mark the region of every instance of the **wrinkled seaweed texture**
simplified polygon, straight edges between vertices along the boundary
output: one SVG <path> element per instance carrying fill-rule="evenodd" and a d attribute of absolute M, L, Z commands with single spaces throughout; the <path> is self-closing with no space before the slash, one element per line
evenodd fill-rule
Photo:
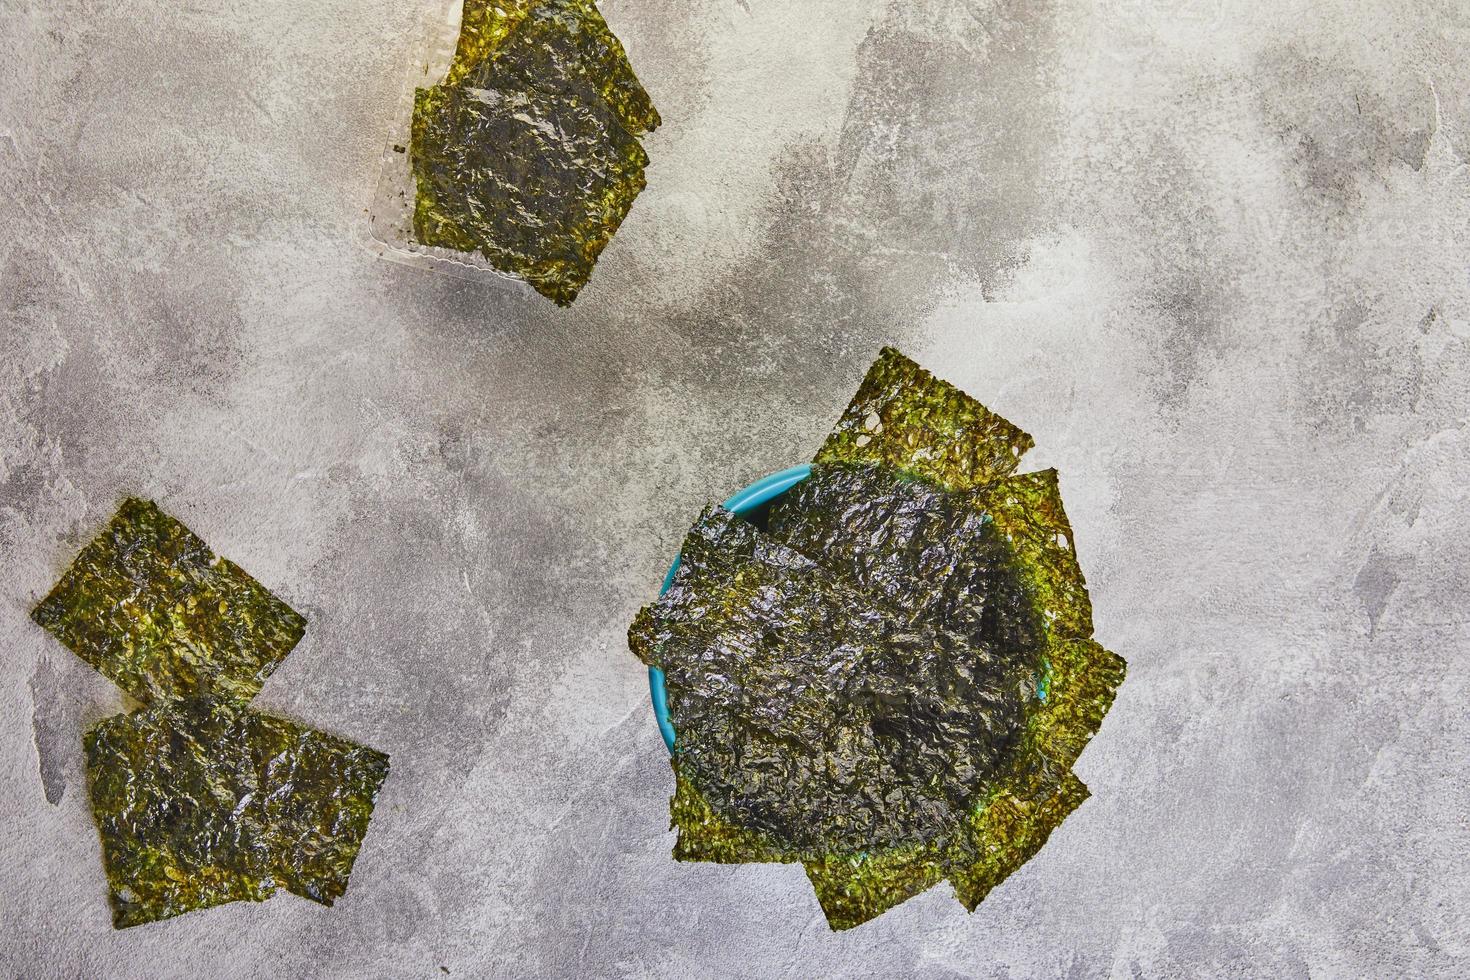
<path fill-rule="evenodd" d="M 162 705 L 107 719 L 85 734 L 84 743 L 92 804 L 101 841 L 104 866 L 111 893 L 114 927 L 124 928 L 236 900 L 265 900 L 275 891 L 272 853 L 258 823 L 244 814 L 259 797 L 259 781 L 253 761 L 251 714 L 241 705 L 207 698 Z"/>
<path fill-rule="evenodd" d="M 803 562 L 864 592 L 874 604 L 917 625 L 951 627 L 1013 661 L 1011 678 L 1025 677 L 1021 730 L 1008 746 L 1003 763 L 991 771 L 960 825 L 948 833 L 888 845 L 801 853 L 720 813 L 675 754 L 676 791 L 670 805 L 678 859 L 723 862 L 801 860 L 832 929 L 854 927 L 947 878 L 961 903 L 972 911 L 989 891 L 1036 854 L 1057 827 L 1089 794 L 1070 768 L 1107 713 L 1127 666 L 1092 640 L 1091 608 L 1054 470 L 1012 476 L 1031 437 L 894 351 L 885 348 L 818 457 L 811 477 L 777 501 L 769 513 L 770 540 L 798 555 Z M 750 532 L 690 537 L 695 546 L 743 547 Z"/>
<path fill-rule="evenodd" d="M 635 134 L 654 131 L 662 122 L 649 96 L 632 70 L 624 49 L 591 0 L 544 0 L 509 4 L 486 0 L 466 0 L 456 55 L 445 77 L 445 84 L 487 87 L 506 75 L 529 86 L 574 83 L 592 89 L 617 115 L 624 128 Z"/>
<path fill-rule="evenodd" d="M 973 804 L 975 790 L 998 764 L 1019 723 L 1019 691 L 1006 679 L 1001 660 L 957 634 L 912 627 L 725 510 L 713 508 L 696 524 L 683 549 L 680 568 L 669 591 L 634 626 L 632 643 L 666 672 L 671 717 L 679 734 L 675 758 L 720 815 L 803 854 L 929 839 L 954 828 Z"/>
<path fill-rule="evenodd" d="M 830 928 L 837 930 L 852 928 L 929 889 L 945 879 L 945 869 L 939 859 L 941 845 L 937 843 L 911 844 L 879 850 L 827 854 L 818 859 L 805 862 L 805 869 Z"/>
<path fill-rule="evenodd" d="M 1102 722 L 1126 670 L 1122 660 L 1085 637 L 1091 633 L 1090 610 L 1053 471 L 1006 478 L 980 490 L 974 497 L 1014 548 L 1036 612 L 1046 630 L 1040 696 L 1026 701 L 1024 729 L 1012 752 L 1008 769 L 996 782 L 988 798 L 972 812 L 961 832 L 913 853 L 868 853 L 822 867 L 838 884 L 816 889 L 833 928 L 853 927 L 911 896 L 913 882 L 930 880 L 938 870 L 950 880 L 960 901 L 972 911 L 990 890 L 1034 856 L 1057 826 L 1087 797 L 1086 788 L 1069 769 Z"/>
<path fill-rule="evenodd" d="M 815 458 L 815 463 L 840 462 L 881 464 L 918 475 L 950 490 L 970 489 L 1014 472 L 1022 455 L 1034 445 L 1032 437 L 952 385 L 937 378 L 893 348 L 885 347 L 869 370 L 857 392 Z"/>
<path fill-rule="evenodd" d="M 127 927 L 238 899 L 264 900 L 280 886 L 329 906 L 344 893 L 389 764 L 386 754 L 277 717 L 254 712 L 238 702 L 201 698 L 172 702 L 105 720 L 84 737 L 91 790 L 117 927 Z"/>
<path fill-rule="evenodd" d="M 1007 791 L 998 791 L 994 799 L 972 815 L 968 834 L 959 836 L 946 857 L 944 871 L 959 901 L 972 912 L 992 889 L 1036 855 L 1054 830 L 1090 795 L 1086 787 L 1070 770 L 1055 791 L 1038 799 L 1032 799 Z"/>
<path fill-rule="evenodd" d="M 459 83 L 468 71 L 487 59 L 526 18 L 535 4 L 535 0 L 465 0 L 462 7 L 460 30 L 454 57 L 443 81 L 451 85 Z"/>
<path fill-rule="evenodd" d="M 92 666 L 143 703 L 212 694 L 248 701 L 305 633 L 305 619 L 234 564 L 215 555 L 199 537 L 148 500 L 128 499 L 102 533 L 84 548 L 53 589 L 34 609 L 31 617 Z"/>
<path fill-rule="evenodd" d="M 306 621 L 238 568 L 213 554 L 197 536 L 149 502 L 129 499 L 100 536 L 84 549 L 32 616 L 83 658 L 150 706 L 103 722 L 84 735 L 90 789 L 118 929 L 240 899 L 263 900 L 280 886 L 328 905 L 343 894 L 389 764 L 384 753 L 246 707 L 267 676 L 301 637 Z"/>
<path fill-rule="evenodd" d="M 929 873 L 938 861 L 963 904 L 972 910 L 993 887 L 1031 858 L 1054 830 L 1088 795 L 1070 767 L 1102 722 L 1127 669 L 1122 659 L 1087 639 L 1092 633 L 1091 607 L 1054 470 L 1011 476 L 1032 441 L 1028 435 L 893 349 L 884 348 L 815 461 L 883 464 L 951 491 L 966 491 L 975 511 L 985 514 L 1012 551 L 1022 584 L 1045 638 L 1039 696 L 1026 701 L 1024 730 L 1012 754 L 1009 769 L 947 847 L 932 846 L 904 861 L 900 855 L 889 866 L 868 855 L 835 868 L 842 887 L 817 890 L 834 929 L 859 924 L 907 897 L 905 882 Z M 862 873 L 871 862 L 879 865 L 871 875 Z"/>
<path fill-rule="evenodd" d="M 976 641 L 1019 660 L 1042 645 L 1042 624 L 1009 539 L 998 528 L 986 508 L 967 494 L 949 491 L 881 465 L 813 464 L 811 476 L 780 497 L 769 510 L 770 532 L 794 549 L 812 557 L 832 573 L 848 579 L 920 623 L 939 624 L 972 635 Z"/>
<path fill-rule="evenodd" d="M 718 863 L 781 863 L 801 860 L 795 849 L 759 831 L 752 830 L 720 815 L 705 797 L 682 772 L 679 760 L 676 756 L 671 761 L 676 779 L 675 794 L 671 800 L 671 828 L 678 832 L 673 856 L 678 860 Z"/>
<path fill-rule="evenodd" d="M 659 126 L 659 116 L 628 63 L 625 52 L 593 4 L 584 0 L 546 0 L 508 4 L 467 0 L 456 55 L 443 83 L 417 92 L 412 127 L 412 164 L 416 179 L 415 234 L 422 243 L 481 254 L 498 269 L 520 277 L 560 305 L 570 304 L 588 279 L 597 258 L 644 187 L 647 158 L 637 136 Z"/>
<path fill-rule="evenodd" d="M 779 499 L 769 514 L 770 529 L 783 540 L 924 622 L 947 623 L 989 643 L 1049 689 L 1051 701 L 1029 698 L 1027 741 L 1012 758 L 1013 775 L 978 809 L 979 819 L 952 844 L 835 856 L 806 865 L 819 899 L 833 926 L 855 925 L 938 882 L 956 864 L 956 892 L 965 902 L 984 881 L 993 884 L 1035 853 L 1052 827 L 1086 796 L 1076 794 L 1069 766 L 1101 719 L 1100 711 L 1080 720 L 1078 711 L 1097 705 L 1095 690 L 1075 699 L 1068 697 L 1074 675 L 1092 661 L 1071 655 L 1070 646 L 1046 656 L 1048 634 L 1090 632 L 1090 610 L 1071 546 L 1053 471 L 1003 479 L 980 493 L 951 492 L 887 467 L 816 463 L 811 477 Z M 974 854 L 971 842 L 977 835 L 996 839 L 1004 830 L 998 849 Z M 1028 775 L 1028 800 L 1020 800 L 1006 787 Z M 1073 724 L 1054 723 L 1063 712 Z"/>
<path fill-rule="evenodd" d="M 1063 507 L 1057 471 L 1050 469 L 1000 478 L 973 493 L 974 507 L 987 513 L 1016 555 L 1035 610 L 1050 637 L 1088 637 L 1093 631 L 1091 603 L 1073 543 L 1072 529 Z"/>
<path fill-rule="evenodd" d="M 387 754 L 277 717 L 255 714 L 251 743 L 253 762 L 260 789 L 258 813 L 278 881 L 290 891 L 329 906 L 346 891 L 349 877 L 369 824 L 379 790 L 388 773 L 389 761 Z"/>

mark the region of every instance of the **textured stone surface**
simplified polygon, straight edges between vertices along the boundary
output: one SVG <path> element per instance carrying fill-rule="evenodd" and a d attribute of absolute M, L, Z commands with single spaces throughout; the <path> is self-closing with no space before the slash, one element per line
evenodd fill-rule
<path fill-rule="evenodd" d="M 536 298 L 384 262 L 356 244 L 422 8 L 383 1 L 229 4 L 0 1 L 0 553 L 8 558 L 0 610 L 0 974 L 27 976 L 459 976 L 1168 975 L 1464 975 L 1469 957 L 1470 437 L 1470 17 L 1458 0 L 1392 4 L 1242 0 L 933 0 L 923 5 L 875 0 L 607 0 L 604 10 L 666 120 L 649 144 L 649 185 L 570 312 Z M 967 917 L 937 889 L 848 934 L 828 934 L 800 868 L 676 865 L 665 825 L 671 776 L 625 631 L 703 503 L 814 452 L 882 342 L 891 342 L 1035 435 L 1028 467 L 1057 466 L 1095 606 L 1097 638 L 1129 660 L 1129 681 L 1076 771 L 1093 793 L 1031 862 Z M 259 705 L 391 752 L 393 766 L 346 896 L 331 910 L 289 895 L 113 933 L 82 774 L 79 728 L 121 708 L 109 685 L 30 622 L 26 613 L 128 493 L 151 497 L 308 617 L 313 628 L 261 693 Z"/>

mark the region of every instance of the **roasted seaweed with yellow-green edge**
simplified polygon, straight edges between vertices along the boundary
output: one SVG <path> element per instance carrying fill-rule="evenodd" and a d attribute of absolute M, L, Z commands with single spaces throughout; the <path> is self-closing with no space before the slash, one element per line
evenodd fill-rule
<path fill-rule="evenodd" d="M 389 756 L 376 750 L 275 716 L 256 714 L 251 745 L 261 793 L 259 815 L 279 883 L 292 892 L 329 906 L 346 892 L 349 877 L 369 825 L 379 790 L 389 770 Z"/>
<path fill-rule="evenodd" d="M 960 901 L 972 911 L 988 892 L 1033 856 L 1050 834 L 1088 796 L 1087 789 L 1069 768 L 1101 724 L 1127 669 L 1121 659 L 1089 640 L 1067 640 L 1050 649 L 1047 697 L 1033 705 L 1009 772 L 992 794 L 971 816 L 964 833 L 956 835 L 944 859 L 947 874 Z"/>
<path fill-rule="evenodd" d="M 967 489 L 1013 473 L 1021 456 L 1035 444 L 1030 436 L 952 385 L 938 379 L 893 348 L 884 347 L 866 375 L 858 391 L 815 458 L 815 462 L 874 463 L 913 473 L 950 490 Z"/>
<path fill-rule="evenodd" d="M 945 870 L 938 858 L 943 841 L 848 853 L 833 853 L 803 864 L 829 926 L 835 930 L 852 928 L 929 889 L 945 879 Z"/>
<path fill-rule="evenodd" d="M 774 502 L 768 517 L 770 532 L 791 547 L 810 556 L 833 574 L 844 576 L 920 622 L 946 625 L 1017 658 L 1025 658 L 1042 643 L 1042 622 L 1029 594 L 1011 542 L 999 531 L 991 515 L 969 495 L 944 490 L 924 480 L 878 465 L 814 464 L 811 475 Z"/>
<path fill-rule="evenodd" d="M 1125 673 L 1123 661 L 1091 640 L 1091 608 L 1053 470 L 1012 476 L 1031 437 L 892 349 L 885 348 L 820 452 L 810 478 L 777 501 L 762 520 L 769 534 L 728 516 L 705 514 L 687 541 L 666 602 L 643 610 L 629 635 L 635 654 L 684 676 L 666 676 L 675 741 L 676 791 L 670 805 L 678 859 L 727 863 L 802 861 L 832 928 L 851 928 L 947 878 L 962 904 L 971 910 L 1000 882 L 1036 854 L 1052 832 L 1089 794 L 1070 768 L 1101 722 Z M 693 703 L 729 707 L 715 725 L 738 730 L 752 712 L 766 711 L 762 724 L 802 726 L 807 703 L 791 701 L 793 690 L 874 691 L 876 702 L 903 711 L 933 711 L 935 674 L 904 674 L 914 654 L 885 659 L 873 652 L 839 674 L 871 669 L 887 679 L 841 683 L 800 668 L 832 665 L 839 642 L 885 649 L 888 635 L 870 625 L 883 619 L 998 659 L 987 675 L 1013 685 L 1018 727 L 1005 730 L 998 757 L 975 784 L 959 822 L 936 834 L 816 834 L 794 842 L 751 816 L 747 798 L 732 799 L 685 753 L 699 744 L 686 729 L 704 718 L 679 719 L 685 704 L 675 690 L 691 680 L 709 691 Z M 788 647 L 795 660 L 771 666 L 778 690 L 718 691 L 722 680 L 745 685 L 749 667 Z M 795 598 L 802 620 L 733 616 Z M 813 599 L 813 581 L 832 587 L 829 595 Z M 805 593 L 783 582 L 800 578 L 810 584 Z M 897 747 L 887 765 L 903 765 Z M 740 668 L 722 676 L 727 661 Z M 786 808 L 800 814 L 801 799 Z"/>
<path fill-rule="evenodd" d="M 526 85 L 549 84 L 569 73 L 591 88 L 612 108 L 625 128 L 633 134 L 654 131 L 662 122 L 649 96 L 633 72 L 624 49 L 591 0 L 518 0 L 514 4 L 493 0 L 466 0 L 455 58 L 446 75 L 445 84 L 487 87 L 506 73 Z"/>
<path fill-rule="evenodd" d="M 1031 443 L 1030 437 L 889 347 L 884 349 L 816 460 L 885 463 L 901 473 L 921 476 L 949 490 L 976 490 L 970 498 L 976 511 L 985 514 L 1013 549 L 1031 605 L 1048 638 L 1038 696 L 1028 701 L 1026 729 L 1008 773 L 941 858 L 958 897 L 971 910 L 998 881 L 1029 860 L 1054 828 L 1086 797 L 1086 790 L 1069 768 L 1101 722 L 1126 671 L 1122 659 L 1091 642 L 1058 643 L 1058 639 L 1090 637 L 1092 631 L 1091 608 L 1053 470 L 1005 478 Z M 949 431 L 969 430 L 974 441 L 968 450 L 956 449 L 926 434 L 933 416 L 954 414 Z M 888 907 L 879 888 L 861 894 L 875 914 Z M 928 867 L 934 856 L 928 853 L 914 865 Z M 810 538 L 803 542 L 816 553 L 821 543 Z M 880 567 L 896 559 L 868 557 Z M 773 523 L 780 523 L 781 514 L 773 510 Z"/>
<path fill-rule="evenodd" d="M 150 502 L 129 499 L 97 541 L 89 544 L 32 616 L 104 673 L 149 704 L 143 709 L 106 720 L 84 735 L 90 790 L 118 929 L 240 899 L 263 900 L 280 886 L 329 906 L 344 893 L 389 764 L 383 753 L 287 720 L 251 711 L 246 704 L 304 631 L 304 620 Z"/>
<path fill-rule="evenodd" d="M 986 507 L 971 494 L 949 492 L 908 473 L 873 465 L 815 464 L 811 476 L 776 501 L 767 518 L 773 534 L 816 559 L 831 572 L 843 574 L 921 622 L 946 623 L 1033 668 L 1039 683 L 1049 664 L 1039 655 L 1044 647 L 1043 610 L 1037 606 L 1030 575 L 1021 572 L 1010 536 L 1002 533 Z M 950 842 L 830 856 L 807 864 L 807 871 L 826 914 L 835 927 L 860 923 L 944 879 Z"/>
<path fill-rule="evenodd" d="M 992 889 L 1036 855 L 1054 830 L 1090 795 L 1088 789 L 1074 773 L 1067 771 L 1057 790 L 1033 799 L 1007 790 L 998 790 L 994 797 L 972 815 L 967 834 L 957 836 L 945 858 L 944 871 L 958 899 L 971 913 Z"/>
<path fill-rule="evenodd" d="M 971 815 L 962 829 L 948 838 L 925 844 L 830 854 L 803 862 L 832 929 L 855 927 L 948 877 L 962 903 L 972 911 L 989 890 L 1032 857 L 1059 823 L 1087 796 L 1086 789 L 1069 770 L 1062 773 L 1060 786 L 1048 792 L 1039 789 L 1040 778 L 1023 772 L 1014 782 L 1002 781 Z M 727 822 L 694 819 L 710 810 L 693 786 L 681 781 L 673 817 L 679 833 L 675 856 L 682 860 L 719 861 L 725 863 L 785 861 L 795 859 L 792 854 L 773 849 L 769 841 Z M 1098 721 L 1107 702 L 1095 702 Z M 1114 688 L 1121 679 L 1121 671 L 1110 682 Z"/>
<path fill-rule="evenodd" d="M 249 700 L 303 635 L 306 620 L 233 563 L 215 555 L 198 536 L 147 500 L 127 499 L 104 531 L 80 553 L 50 593 L 33 609 L 32 618 L 101 673 L 143 702 L 211 694 Z"/>
<path fill-rule="evenodd" d="M 803 855 L 932 839 L 955 828 L 973 804 L 977 788 L 999 763 L 1020 722 L 1021 684 L 993 653 L 945 630 L 915 629 L 723 509 L 711 508 L 690 531 L 672 587 L 633 625 L 633 647 L 665 672 L 672 720 L 677 730 L 676 759 L 716 812 Z"/>
<path fill-rule="evenodd" d="M 114 923 L 119 929 L 238 899 L 264 900 L 279 886 L 327 905 L 343 894 L 389 763 L 384 754 L 227 700 L 199 698 L 166 703 L 108 719 L 85 736 L 90 790 L 114 906 Z"/>
<path fill-rule="evenodd" d="M 649 161 L 637 137 L 659 125 L 659 116 L 629 65 L 624 50 L 590 0 L 521 0 L 506 5 L 489 0 L 466 0 L 457 53 L 443 83 L 417 92 L 412 127 L 411 160 L 416 182 L 415 235 L 424 244 L 481 254 L 498 269 L 519 277 L 562 306 L 572 302 L 589 277 L 595 261 L 645 185 L 643 170 Z"/>
<path fill-rule="evenodd" d="M 794 849 L 759 831 L 748 829 L 720 815 L 689 779 L 681 774 L 679 760 L 675 757 L 671 762 L 676 778 L 675 794 L 671 801 L 671 828 L 678 832 L 674 853 L 676 860 L 718 863 L 778 863 L 798 861 L 801 857 Z"/>
<path fill-rule="evenodd" d="M 92 806 L 101 837 L 103 862 L 111 892 L 114 926 L 123 928 L 237 900 L 265 900 L 276 888 L 271 848 L 259 822 L 244 815 L 260 797 L 259 777 L 253 761 L 251 713 L 240 704 L 206 698 L 160 705 L 105 720 L 87 733 L 84 742 Z"/>
<path fill-rule="evenodd" d="M 457 84 L 468 71 L 485 60 L 496 51 L 510 34 L 524 22 L 536 0 L 463 0 L 460 29 L 454 57 L 444 79 L 447 84 Z"/>

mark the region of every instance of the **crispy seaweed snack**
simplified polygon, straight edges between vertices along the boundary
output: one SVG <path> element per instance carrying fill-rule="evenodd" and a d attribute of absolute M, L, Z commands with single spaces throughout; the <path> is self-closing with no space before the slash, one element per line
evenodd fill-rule
<path fill-rule="evenodd" d="M 822 854 L 833 846 L 856 849 L 930 839 L 954 830 L 974 804 L 976 788 L 996 768 L 1019 727 L 1021 688 L 998 658 L 953 632 L 913 628 L 726 511 L 711 508 L 694 527 L 682 553 L 681 566 L 669 591 L 634 624 L 633 647 L 666 672 L 672 718 L 680 735 L 675 758 L 722 816 L 769 836 L 795 854 Z"/>
<path fill-rule="evenodd" d="M 84 549 L 45 599 L 32 611 L 32 618 L 99 671 L 142 702 L 214 694 L 247 701 L 302 637 L 306 620 L 233 563 L 215 555 L 199 537 L 148 501 L 127 499 L 104 531 Z"/>
<path fill-rule="evenodd" d="M 85 734 L 84 742 L 92 804 L 101 839 L 104 865 L 111 891 L 115 927 L 122 928 L 236 900 L 265 900 L 276 890 L 272 854 L 259 822 L 246 816 L 261 794 L 253 757 L 250 712 L 240 704 L 200 699 L 165 704 L 108 719 Z"/>
<path fill-rule="evenodd" d="M 917 622 L 943 625 L 969 634 L 979 643 L 1022 657 L 1041 646 L 1043 626 L 1015 557 L 1012 543 L 1000 532 L 988 510 L 969 495 L 951 492 L 903 473 L 878 465 L 814 464 L 811 475 L 776 501 L 769 512 L 771 534 L 911 616 Z"/>
<path fill-rule="evenodd" d="M 412 163 L 416 181 L 415 236 L 425 244 L 481 254 L 498 269 L 520 277 L 560 305 L 569 305 L 589 278 L 595 261 L 644 187 L 647 157 L 637 137 L 659 126 L 659 116 L 628 63 L 625 53 L 590 0 L 466 0 L 457 53 L 443 83 L 417 92 L 412 127 Z"/>
<path fill-rule="evenodd" d="M 969 489 L 1014 472 L 1022 455 L 1035 444 L 1030 436 L 953 386 L 938 379 L 893 348 L 885 347 L 867 374 L 858 391 L 815 458 L 815 462 L 876 463 L 914 474 L 951 490 Z"/>
<path fill-rule="evenodd" d="M 106 720 L 84 735 L 90 789 L 118 929 L 240 899 L 264 900 L 280 886 L 329 906 L 344 893 L 389 764 L 385 754 L 283 719 L 252 712 L 245 704 L 303 633 L 305 621 L 232 564 L 213 555 L 197 537 L 150 502 L 127 500 L 105 532 L 84 551 L 32 616 L 95 667 L 150 704 L 142 710 Z"/>
<path fill-rule="evenodd" d="M 256 714 L 250 743 L 260 790 L 258 818 L 261 823 L 278 882 L 293 893 L 329 906 L 345 893 L 352 868 L 369 825 L 376 798 L 389 769 L 389 757 L 382 752 L 274 716 Z"/>
<path fill-rule="evenodd" d="M 202 698 L 171 702 L 105 720 L 84 737 L 94 815 L 98 825 L 118 929 L 236 900 L 264 900 L 280 886 L 329 906 L 343 893 L 389 763 L 384 754 L 270 715 L 257 714 L 238 702 Z"/>
<path fill-rule="evenodd" d="M 1012 475 L 1031 437 L 889 348 L 884 350 L 817 458 L 811 477 L 772 505 L 758 550 L 770 555 L 784 549 L 790 576 L 838 584 L 848 597 L 848 608 L 805 609 L 800 622 L 810 631 L 838 637 L 837 620 L 873 648 L 889 648 L 888 635 L 863 624 L 885 615 L 931 637 L 951 636 L 990 657 L 989 676 L 1005 678 L 1015 696 L 1019 728 L 950 730 L 959 738 L 993 741 L 990 752 L 971 745 L 969 757 L 995 760 L 969 789 L 961 820 L 935 832 L 842 835 L 824 832 L 798 848 L 769 825 L 758 824 L 685 754 L 686 726 L 675 712 L 677 685 L 692 683 L 731 704 L 741 725 L 746 713 L 764 711 L 784 719 L 784 703 L 757 690 L 747 704 L 718 689 L 726 662 L 792 636 L 795 624 L 774 618 L 725 628 L 736 585 L 750 585 L 750 536 L 754 530 L 695 533 L 690 536 L 669 596 L 682 586 L 688 594 L 641 612 L 630 637 L 639 656 L 675 654 L 681 663 L 710 662 L 705 672 L 667 679 L 674 727 L 676 791 L 670 805 L 678 859 L 729 863 L 801 860 L 832 929 L 852 928 L 947 878 L 968 909 L 1039 851 L 1050 834 L 1089 794 L 1070 768 L 1101 722 L 1124 675 L 1124 662 L 1092 641 L 1092 613 L 1054 471 Z M 897 712 L 931 710 L 950 694 L 932 670 L 905 674 L 912 652 L 895 660 L 869 655 L 848 668 L 884 673 L 884 680 L 864 682 Z M 734 554 L 735 574 L 683 573 L 692 552 L 706 570 L 721 567 L 710 551 Z M 824 679 L 801 672 L 800 661 L 776 695 Z M 906 763 L 910 772 L 936 765 L 941 756 L 925 751 Z M 770 601 L 787 595 L 757 578 L 756 595 Z M 861 795 L 863 772 L 848 781 Z M 800 813 L 801 799 L 785 804 Z"/>
<path fill-rule="evenodd" d="M 508 75 L 525 85 L 565 85 L 569 79 L 593 90 L 618 115 L 620 123 L 631 133 L 653 132 L 662 122 L 646 91 L 633 72 L 623 48 L 591 0 L 517 0 L 512 4 L 497 0 L 465 0 L 456 56 L 446 75 L 446 84 L 482 87 Z M 515 42 L 507 49 L 502 43 L 514 34 Z"/>

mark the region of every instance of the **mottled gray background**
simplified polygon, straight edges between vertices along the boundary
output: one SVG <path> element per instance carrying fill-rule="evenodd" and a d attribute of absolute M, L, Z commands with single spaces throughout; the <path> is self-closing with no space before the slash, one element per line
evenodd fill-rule
<path fill-rule="evenodd" d="M 19 976 L 873 976 L 1464 975 L 1469 968 L 1470 522 L 1470 14 L 1463 2 L 1228 0 L 606 0 L 605 9 L 662 111 L 648 187 L 574 308 L 381 260 L 361 245 L 385 132 L 431 2 L 0 0 L 0 549 L 7 564 L 0 604 L 0 971 Z M 882 342 L 892 342 L 1035 434 L 1031 466 L 1058 466 L 1104 642 L 1130 661 L 1129 681 L 1078 770 L 1094 794 L 1033 861 L 968 917 L 943 885 L 852 933 L 830 934 L 798 867 L 676 865 L 666 827 L 671 777 L 625 632 L 701 504 L 812 453 Z M 125 493 L 149 495 L 310 616 L 308 637 L 266 687 L 261 704 L 392 752 L 393 768 L 346 898 L 330 910 L 288 895 L 114 933 L 82 776 L 80 728 L 122 705 L 117 692 L 25 617 Z"/>

